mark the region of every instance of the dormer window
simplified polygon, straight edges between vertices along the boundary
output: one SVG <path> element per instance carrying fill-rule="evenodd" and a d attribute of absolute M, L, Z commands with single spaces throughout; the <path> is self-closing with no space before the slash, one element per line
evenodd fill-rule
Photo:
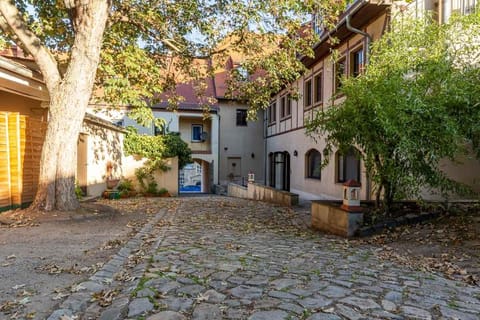
<path fill-rule="evenodd" d="M 324 29 L 323 19 L 323 15 L 321 13 L 317 12 L 318 13 L 313 14 L 312 25 L 313 30 L 316 35 L 319 36 L 323 33 Z"/>
<path fill-rule="evenodd" d="M 235 70 L 238 76 L 238 80 L 243 81 L 247 81 L 249 78 L 249 74 L 247 69 L 241 66 L 240 66 L 235 69 Z"/>

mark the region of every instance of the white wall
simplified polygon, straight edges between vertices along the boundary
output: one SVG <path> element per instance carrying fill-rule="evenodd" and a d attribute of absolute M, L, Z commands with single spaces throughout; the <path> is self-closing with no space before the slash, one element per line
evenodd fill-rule
<path fill-rule="evenodd" d="M 80 164 L 80 166 L 86 165 L 87 196 L 99 196 L 106 189 L 107 167 L 108 163 L 112 164 L 111 178 L 120 179 L 123 175 L 123 142 L 124 136 L 122 132 L 108 128 L 100 124 L 89 121 L 85 121 L 83 125 L 82 134 L 84 132 L 87 146 L 86 151 L 86 157 L 81 157 L 86 160 L 86 164 Z"/>
<path fill-rule="evenodd" d="M 304 129 L 301 129 L 276 136 L 267 140 L 267 155 L 271 152 L 282 152 L 287 151 L 290 155 L 290 192 L 299 194 L 301 198 L 306 200 L 327 199 L 342 199 L 343 183 L 336 182 L 335 160 L 333 154 L 329 163 L 321 172 L 321 180 L 316 179 L 306 178 L 306 165 L 305 154 L 312 149 L 317 149 L 321 154 L 325 146 L 324 140 L 320 139 L 314 140 L 306 136 Z M 365 170 L 362 165 L 361 170 L 361 181 L 362 185 L 361 192 L 361 197 L 366 199 L 366 177 Z M 268 179 L 269 170 L 267 170 L 267 185 Z M 298 156 L 293 156 L 296 150 Z"/>
<path fill-rule="evenodd" d="M 325 110 L 334 104 L 340 103 L 343 97 L 332 101 L 334 89 L 334 63 L 331 55 L 326 55 L 308 70 L 298 80 L 291 84 L 290 89 L 299 93 L 300 97 L 298 101 L 292 100 L 291 118 L 280 119 L 280 113 L 281 97 L 287 94 L 287 89 L 280 92 L 271 100 L 276 102 L 276 120 L 274 125 L 267 126 L 267 147 L 266 154 L 287 151 L 290 155 L 290 191 L 299 194 L 301 198 L 309 200 L 318 199 L 342 199 L 343 184 L 336 182 L 336 169 L 335 158 L 332 154 L 330 162 L 321 172 L 321 180 L 307 178 L 305 168 L 306 163 L 305 156 L 310 149 L 315 149 L 322 154 L 325 144 L 324 139 L 318 136 L 316 141 L 306 135 L 304 127 L 317 111 Z M 318 103 L 312 102 L 311 108 L 305 108 L 303 97 L 305 82 L 311 79 L 314 86 L 314 76 L 322 73 L 322 101 Z M 356 34 L 336 47 L 339 57 L 346 57 L 346 69 L 350 71 L 350 54 L 365 46 L 366 42 L 363 36 Z M 374 39 L 379 39 L 385 23 L 386 15 L 384 14 L 369 22 L 363 30 L 371 34 Z M 367 198 L 367 186 L 365 169 L 362 162 L 360 173 L 362 186 L 360 195 L 363 199 Z M 268 185 L 269 168 L 267 164 L 266 180 Z M 298 156 L 293 156 L 296 150 Z"/>

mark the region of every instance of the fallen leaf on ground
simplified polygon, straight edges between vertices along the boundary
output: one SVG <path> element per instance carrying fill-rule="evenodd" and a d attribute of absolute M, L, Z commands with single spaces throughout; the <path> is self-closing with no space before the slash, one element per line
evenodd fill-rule
<path fill-rule="evenodd" d="M 115 296 L 118 295 L 118 290 L 114 289 L 116 290 L 103 290 L 97 293 L 93 293 L 91 301 L 94 302 L 96 301 L 101 307 L 105 307 L 110 306 Z"/>
<path fill-rule="evenodd" d="M 25 287 L 25 284 L 20 284 L 22 285 L 16 285 L 12 287 L 13 290 L 17 290 L 21 288 Z"/>

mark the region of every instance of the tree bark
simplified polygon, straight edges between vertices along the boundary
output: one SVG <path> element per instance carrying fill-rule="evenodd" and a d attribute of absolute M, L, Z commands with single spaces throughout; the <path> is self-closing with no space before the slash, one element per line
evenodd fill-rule
<path fill-rule="evenodd" d="M 43 45 L 39 43 L 39 39 L 31 32 L 26 27 L 14 6 L 8 1 L 0 0 L 0 10 L 12 32 L 14 32 L 30 52 L 39 66 L 45 79 L 50 96 L 49 115 L 47 131 L 41 157 L 40 174 L 37 194 L 31 208 L 49 211 L 57 209 L 63 211 L 73 210 L 80 207 L 75 194 L 75 179 L 77 155 L 77 141 L 85 114 L 92 92 L 99 60 L 104 31 L 109 12 L 110 0 L 73 0 L 73 6 L 72 24 L 75 28 L 75 39 L 71 51 L 71 57 L 66 73 L 61 78 L 56 64 L 52 63 L 48 49 Z"/>

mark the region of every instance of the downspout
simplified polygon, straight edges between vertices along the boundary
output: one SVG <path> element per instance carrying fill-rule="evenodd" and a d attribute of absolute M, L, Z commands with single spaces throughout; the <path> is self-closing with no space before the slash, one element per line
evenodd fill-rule
<path fill-rule="evenodd" d="M 267 147 L 268 127 L 268 121 L 267 117 L 265 113 L 265 108 L 263 111 L 264 136 L 264 185 L 268 187 L 267 180 Z"/>
<path fill-rule="evenodd" d="M 358 29 L 351 26 L 350 21 L 350 15 L 347 15 L 346 18 L 346 29 L 350 31 L 364 36 L 365 38 L 366 36 L 367 44 L 366 42 L 365 61 L 365 65 L 368 65 L 370 52 L 370 45 L 373 40 L 372 36 L 366 32 L 363 31 Z"/>
<path fill-rule="evenodd" d="M 372 36 L 368 33 L 358 29 L 351 26 L 350 21 L 350 15 L 349 13 L 346 17 L 346 27 L 349 31 L 362 35 L 366 38 L 365 62 L 365 65 L 368 65 L 369 61 L 370 51 L 370 45 L 373 40 Z M 369 173 L 367 171 L 366 178 L 366 200 L 371 200 L 371 182 L 369 177 Z"/>
<path fill-rule="evenodd" d="M 443 10 L 444 12 L 443 4 L 443 0 L 441 0 L 439 1 L 438 10 L 438 23 L 441 24 L 443 23 Z"/>

